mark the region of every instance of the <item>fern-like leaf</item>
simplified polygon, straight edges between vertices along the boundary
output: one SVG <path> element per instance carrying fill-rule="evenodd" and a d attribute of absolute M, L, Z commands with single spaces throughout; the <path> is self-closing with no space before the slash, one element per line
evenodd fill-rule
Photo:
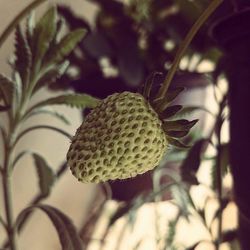
<path fill-rule="evenodd" d="M 3 99 L 6 105 L 10 105 L 12 102 L 12 101 L 14 90 L 15 83 L 9 78 L 4 75 L 0 73 L 0 100 Z"/>
<path fill-rule="evenodd" d="M 60 104 L 68 105 L 72 107 L 81 108 L 81 109 L 88 108 L 93 108 L 97 106 L 100 101 L 100 100 L 89 95 L 85 94 L 65 94 L 67 95 L 62 95 L 55 97 L 50 98 L 41 102 L 36 104 L 35 106 L 31 108 L 32 111 L 38 108 L 49 105 L 62 105 Z"/>
<path fill-rule="evenodd" d="M 29 79 L 31 67 L 31 63 L 32 57 L 31 52 L 29 47 L 28 42 L 22 32 L 20 25 L 18 26 L 17 26 L 15 34 L 15 54 L 16 58 L 15 63 L 15 70 L 17 70 L 20 75 L 22 82 L 23 88 L 27 83 L 27 82 Z"/>
<path fill-rule="evenodd" d="M 47 62 L 48 65 L 53 64 L 61 63 L 63 59 L 71 53 L 76 46 L 82 39 L 86 33 L 87 32 L 83 29 L 78 29 L 76 30 L 71 32 L 64 36 L 60 42 L 56 45 L 55 45 L 54 49 L 51 50 L 50 55 L 48 55 Z"/>
<path fill-rule="evenodd" d="M 36 25 L 34 30 L 33 39 L 33 43 L 34 47 L 33 48 L 34 60 L 34 64 L 40 66 L 40 64 L 45 54 L 49 47 L 50 43 L 53 39 L 55 35 L 56 31 L 56 26 L 57 12 L 55 7 L 52 7 L 43 15 Z"/>

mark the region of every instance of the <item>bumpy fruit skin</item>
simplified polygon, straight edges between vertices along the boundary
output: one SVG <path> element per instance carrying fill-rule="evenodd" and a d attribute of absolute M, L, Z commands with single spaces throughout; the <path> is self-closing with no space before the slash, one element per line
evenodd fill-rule
<path fill-rule="evenodd" d="M 110 95 L 88 114 L 73 138 L 67 157 L 68 164 L 73 174 L 79 181 L 86 182 L 93 182 L 95 183 L 118 179 L 126 179 L 144 173 L 158 165 L 167 147 L 167 142 L 165 134 L 162 128 L 162 123 L 157 114 L 143 96 L 137 93 L 125 92 Z"/>

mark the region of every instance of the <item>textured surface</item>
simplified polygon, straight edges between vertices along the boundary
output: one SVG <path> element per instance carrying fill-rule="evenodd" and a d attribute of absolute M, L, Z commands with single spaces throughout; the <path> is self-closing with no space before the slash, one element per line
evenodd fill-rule
<path fill-rule="evenodd" d="M 157 166 L 163 155 L 166 149 L 167 143 L 166 138 L 157 114 L 140 94 L 127 92 L 116 93 L 106 98 L 88 115 L 76 133 L 72 141 L 67 157 L 68 163 L 73 173 L 80 181 L 87 182 L 98 182 L 110 180 L 130 178 L 143 173 Z"/>

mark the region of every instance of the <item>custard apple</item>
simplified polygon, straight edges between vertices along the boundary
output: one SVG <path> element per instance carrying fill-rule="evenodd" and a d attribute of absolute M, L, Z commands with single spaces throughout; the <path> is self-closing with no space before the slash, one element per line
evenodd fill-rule
<path fill-rule="evenodd" d="M 136 176 L 154 168 L 158 165 L 167 148 L 168 144 L 167 138 L 162 127 L 162 123 L 157 114 L 146 99 L 139 93 L 124 92 L 122 93 L 115 93 L 100 102 L 86 117 L 73 138 L 67 156 L 67 161 L 73 174 L 78 180 L 86 183 L 91 182 L 95 183 L 118 179 L 124 179 Z"/>

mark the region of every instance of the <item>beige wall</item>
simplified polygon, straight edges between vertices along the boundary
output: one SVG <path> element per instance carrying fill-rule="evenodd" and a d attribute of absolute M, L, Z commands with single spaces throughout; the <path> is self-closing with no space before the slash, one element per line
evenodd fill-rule
<path fill-rule="evenodd" d="M 79 228 L 86 214 L 87 209 L 93 198 L 96 189 L 96 185 L 86 185 L 78 183 L 76 179 L 71 175 L 70 171 L 68 171 L 56 184 L 49 199 L 44 203 L 54 205 L 70 216 Z M 38 152 L 47 157 L 49 164 L 56 170 L 61 163 L 65 160 L 65 156 L 69 145 L 69 140 L 62 136 L 46 130 L 31 133 L 19 143 L 16 152 L 24 149 L 28 149 Z M 20 245 L 20 250 L 24 249 L 29 250 L 60 249 L 57 235 L 50 222 L 42 212 L 35 212 L 35 213 L 19 239 Z M 22 159 L 14 172 L 14 184 L 13 188 L 14 198 L 15 215 L 26 206 L 33 196 L 38 191 L 36 174 L 31 157 L 27 156 Z M 29 121 L 33 124 L 46 124 L 55 125 L 66 130 L 69 133 L 73 134 L 81 122 L 80 112 L 78 110 L 64 107 L 55 107 L 61 111 L 69 118 L 72 123 L 70 126 L 65 126 L 52 118 L 47 116 L 41 116 Z M 0 34 L 9 22 L 15 17 L 17 13 L 32 0 L 0 0 Z M 52 3 L 70 2 L 75 11 L 80 14 L 89 19 L 93 18 L 94 7 L 83 0 L 76 0 L 72 1 L 49 1 L 38 8 L 39 14 Z M 12 35 L 0 50 L 0 72 L 8 75 L 10 71 L 7 61 L 13 50 L 13 37 Z M 0 213 L 4 216 L 2 193 L 1 191 L 0 198 Z M 49 93 L 43 91 L 35 98 L 40 99 L 47 97 Z M 4 231 L 0 228 L 0 244 L 4 238 Z M 0 123 L 5 123 L 5 117 L 0 115 Z"/>

